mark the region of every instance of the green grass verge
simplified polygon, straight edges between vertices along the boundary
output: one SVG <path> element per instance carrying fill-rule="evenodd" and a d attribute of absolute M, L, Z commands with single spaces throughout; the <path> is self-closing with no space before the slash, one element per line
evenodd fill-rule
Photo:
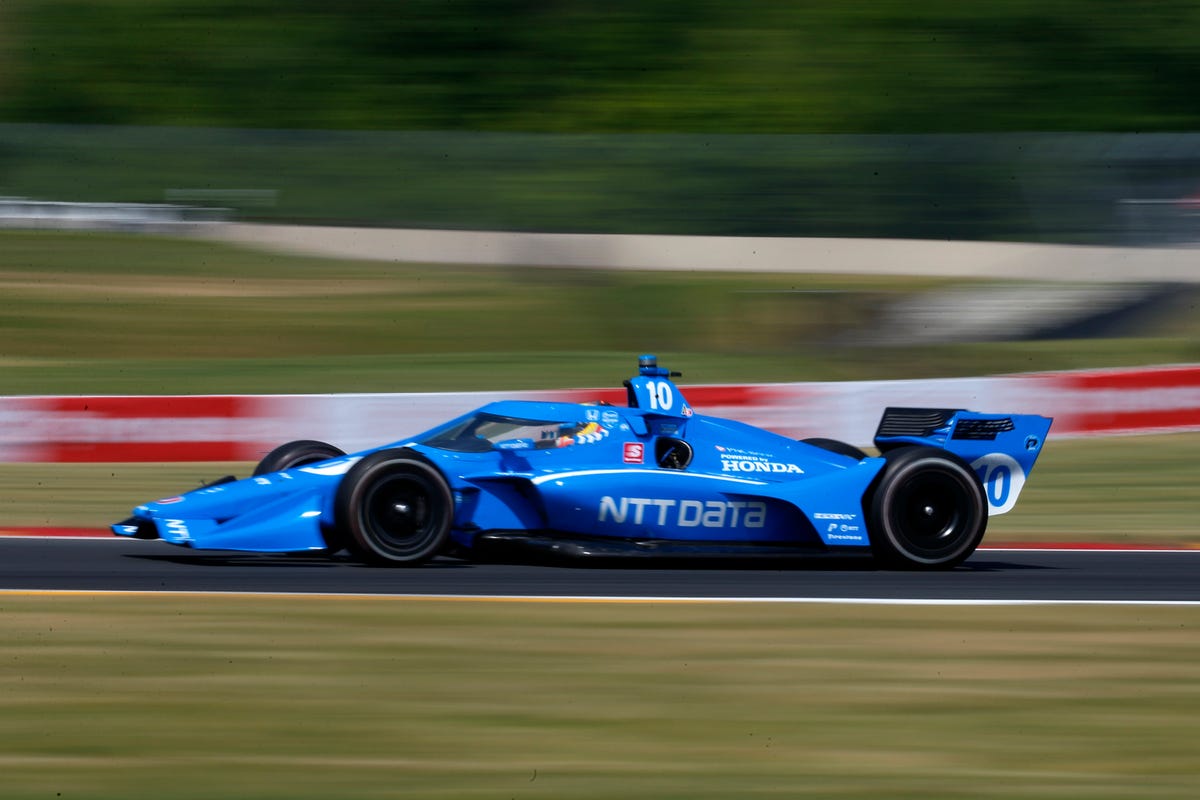
<path fill-rule="evenodd" d="M 988 538 L 992 541 L 1043 541 L 1135 543 L 1176 543 L 1191 546 L 1200 545 L 1200 530 L 1195 522 L 1200 518 L 1200 498 L 1194 488 L 1200 484 L 1200 434 L 1116 437 L 1099 439 L 1055 440 L 1052 433 L 1047 447 L 1037 464 L 1014 512 L 990 520 Z"/>
<path fill-rule="evenodd" d="M 1194 608 L 867 608 L 848 606 L 546 604 L 307 598 L 36 596 L 0 595 L 5 652 L 0 668 L 4 794 L 10 799 L 155 797 L 161 800 L 355 798 L 641 798 L 663 800 L 745 797 L 894 798 L 1194 798 L 1200 776 L 1193 747 L 1200 733 L 1200 640 Z"/>
<path fill-rule="evenodd" d="M 1200 483 L 1200 433 L 1168 436 L 1124 437 L 1090 440 L 1050 440 L 1014 512 L 991 519 L 986 542 L 1099 542 L 1199 545 L 1195 522 L 1200 516 L 1200 502 L 1194 490 Z M 126 517 L 135 504 L 189 489 L 226 474 L 249 475 L 253 466 L 248 463 L 188 464 L 0 464 L 0 527 L 51 526 L 101 528 Z"/>

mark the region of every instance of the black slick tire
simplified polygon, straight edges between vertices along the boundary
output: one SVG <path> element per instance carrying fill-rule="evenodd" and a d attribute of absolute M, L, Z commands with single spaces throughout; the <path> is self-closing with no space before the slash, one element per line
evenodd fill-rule
<path fill-rule="evenodd" d="M 802 443 L 812 445 L 833 453 L 850 457 L 859 460 L 866 458 L 867 454 L 862 450 L 850 444 L 837 440 L 815 437 L 817 438 L 808 438 L 800 440 Z"/>
<path fill-rule="evenodd" d="M 905 569 L 948 569 L 962 562 L 974 552 L 986 530 L 988 511 L 981 484 L 969 465 L 953 453 L 933 447 L 913 446 L 885 452 L 886 463 L 866 503 L 868 529 L 874 554 L 884 566 Z"/>
<path fill-rule="evenodd" d="M 335 523 L 339 534 L 352 554 L 366 563 L 380 565 L 415 565 L 427 561 L 447 549 L 454 510 L 453 496 L 446 480 L 434 465 L 418 453 L 405 447 L 378 451 L 366 456 L 354 465 L 340 483 L 334 499 Z"/>
<path fill-rule="evenodd" d="M 259 476 L 274 472 L 281 471 L 346 455 L 344 451 L 330 444 L 314 440 L 297 440 L 281 445 L 268 453 L 258 464 L 253 471 L 253 476 Z"/>

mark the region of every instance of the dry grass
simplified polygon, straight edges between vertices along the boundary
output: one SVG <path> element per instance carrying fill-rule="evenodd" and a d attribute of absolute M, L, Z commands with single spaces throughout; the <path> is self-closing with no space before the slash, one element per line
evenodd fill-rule
<path fill-rule="evenodd" d="M 820 606 L 422 602 L 386 599 L 33 597 L 0 596 L 6 650 L 0 669 L 0 711 L 6 723 L 1 758 L 7 797 L 304 798 L 414 797 L 651 798 L 804 797 L 1191 798 L 1200 786 L 1193 745 L 1200 732 L 1200 617 L 1194 609 L 1024 607 L 911 609 Z"/>

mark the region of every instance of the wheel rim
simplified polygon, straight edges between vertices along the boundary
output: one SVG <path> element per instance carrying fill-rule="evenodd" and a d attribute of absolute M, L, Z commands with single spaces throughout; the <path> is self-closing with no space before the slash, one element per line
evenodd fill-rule
<path fill-rule="evenodd" d="M 371 533 L 371 538 L 382 551 L 391 556 L 402 557 L 417 554 L 438 534 L 440 523 L 433 487 L 423 478 L 413 475 L 395 475 L 376 482 L 370 489 L 362 505 L 363 524 Z"/>
<path fill-rule="evenodd" d="M 898 544 L 915 557 L 932 560 L 951 556 L 962 549 L 973 529 L 971 495 L 958 476 L 941 470 L 924 470 L 913 475 L 896 486 L 891 516 L 891 528 L 901 540 Z"/>

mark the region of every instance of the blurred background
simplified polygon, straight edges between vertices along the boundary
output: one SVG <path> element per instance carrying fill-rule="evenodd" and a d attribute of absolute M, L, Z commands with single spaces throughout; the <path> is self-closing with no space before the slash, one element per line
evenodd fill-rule
<path fill-rule="evenodd" d="M 789 0 L 0 0 L 0 396 L 448 391 L 618 386 L 645 351 L 696 384 L 959 376 L 1200 361 L 1200 4 L 1192 0 Z M 722 606 L 461 604 L 282 598 L 15 597 L 4 597 L 5 655 L 0 671 L 6 797 L 209 798 L 237 785 L 241 797 L 748 797 L 1196 797 L 1197 659 L 1194 609 Z M 989 528 L 990 541 L 1196 546 L 1199 433 L 1052 441 L 1016 511 Z M 537 240 L 529 261 L 432 263 L 398 245 L 369 259 L 254 244 L 279 224 L 310 242 L 410 229 L 551 234 L 739 236 L 746 261 L 727 270 L 618 270 L 577 263 L 571 239 Z M 0 525 L 102 530 L 132 506 L 252 464 L 0 464 Z M 769 256 L 764 237 L 850 237 L 863 270 L 842 267 L 819 238 L 804 257 Z M 0 441 L 36 439 L 38 430 L 0 412 Z M 980 260 L 947 244 L 986 243 Z"/>
<path fill-rule="evenodd" d="M 1019 277 L 983 265 L 954 279 L 824 276 L 821 262 L 772 266 L 794 274 L 619 274 L 586 270 L 414 265 L 401 249 L 375 264 L 259 253 L 190 235 L 226 222 L 571 233 L 886 238 L 1181 248 L 1200 242 L 1200 7 L 1184 0 L 1134 4 L 1091 0 L 825 3 L 526 0 L 353 0 L 343 3 L 192 0 L 9 0 L 0 7 L 0 226 L 0 268 L 8 272 L 5 293 L 21 307 L 0 319 L 7 392 L 396 390 L 611 382 L 625 372 L 609 358 L 648 348 L 691 358 L 692 376 L 705 382 L 955 374 L 1200 360 L 1192 275 L 1140 276 L 1136 258 L 1120 274 L 1096 269 L 1094 282 L 1123 284 L 1112 291 L 1003 285 Z M 927 320 L 960 310 L 963 285 L 986 305 L 990 326 L 950 325 L 929 336 Z M 529 374 L 549 349 L 568 365 L 552 379 Z M 1057 278 L 1052 249 L 1043 275 Z"/>

